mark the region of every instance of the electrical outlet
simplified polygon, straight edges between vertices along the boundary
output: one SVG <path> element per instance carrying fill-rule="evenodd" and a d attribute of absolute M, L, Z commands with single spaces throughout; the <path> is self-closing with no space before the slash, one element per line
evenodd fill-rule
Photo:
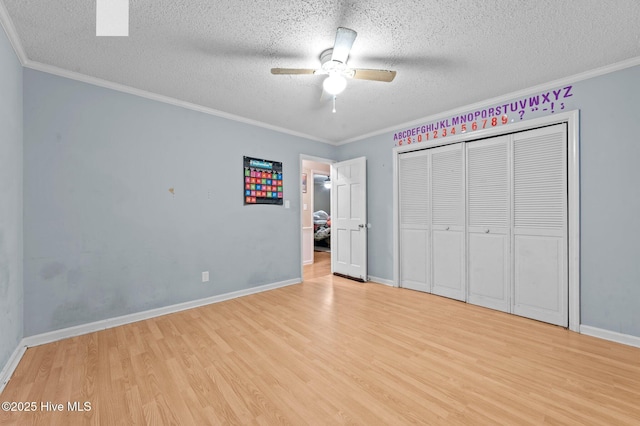
<path fill-rule="evenodd" d="M 202 274 L 202 282 L 209 282 L 209 271 L 203 271 Z"/>

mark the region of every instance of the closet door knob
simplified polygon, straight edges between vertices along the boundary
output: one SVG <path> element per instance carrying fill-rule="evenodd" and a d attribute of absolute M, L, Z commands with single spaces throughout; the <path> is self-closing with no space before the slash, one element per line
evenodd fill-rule
<path fill-rule="evenodd" d="M 449 230 L 450 228 L 448 225 L 445 229 L 445 230 Z"/>
<path fill-rule="evenodd" d="M 488 227 L 485 231 L 485 233 L 490 233 L 490 231 Z"/>

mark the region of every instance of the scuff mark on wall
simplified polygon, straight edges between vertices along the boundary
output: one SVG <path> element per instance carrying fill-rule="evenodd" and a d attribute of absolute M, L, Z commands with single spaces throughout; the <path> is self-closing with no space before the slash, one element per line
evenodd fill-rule
<path fill-rule="evenodd" d="M 53 262 L 46 265 L 40 270 L 40 277 L 46 280 L 50 280 L 66 272 L 67 269 L 65 265 L 59 262 Z"/>
<path fill-rule="evenodd" d="M 67 271 L 67 280 L 68 284 L 72 285 L 76 285 L 79 284 L 81 279 L 83 275 L 82 270 L 79 268 L 75 269 L 71 269 Z"/>
<path fill-rule="evenodd" d="M 111 316 L 117 316 L 122 315 L 127 312 L 128 304 L 121 288 L 113 287 L 102 287 L 99 297 L 92 297 L 86 290 L 76 293 L 73 300 L 68 300 L 57 307 L 52 313 L 50 327 L 55 330 L 92 322 L 98 319 L 105 319 Z"/>

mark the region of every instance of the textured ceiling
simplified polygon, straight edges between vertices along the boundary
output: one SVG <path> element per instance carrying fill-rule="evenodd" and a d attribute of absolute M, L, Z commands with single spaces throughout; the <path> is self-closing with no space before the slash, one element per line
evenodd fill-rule
<path fill-rule="evenodd" d="M 227 0 L 130 0 L 130 37 L 95 37 L 95 0 L 3 0 L 28 60 L 27 66 L 41 63 L 183 101 L 327 142 L 338 143 L 458 107 L 640 56 L 640 0 L 435 0 L 285 1 Z M 344 93 L 337 98 L 337 114 L 331 112 L 330 100 L 321 100 L 323 76 L 271 76 L 271 67 L 318 68 L 320 52 L 333 46 L 337 26 L 349 27 L 359 32 L 348 62 L 351 67 L 392 69 L 398 73 L 393 83 L 350 80 Z"/>

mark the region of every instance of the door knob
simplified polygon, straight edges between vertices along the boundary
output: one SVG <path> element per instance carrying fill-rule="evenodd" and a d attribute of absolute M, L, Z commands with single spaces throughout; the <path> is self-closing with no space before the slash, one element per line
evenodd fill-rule
<path fill-rule="evenodd" d="M 365 224 L 359 224 L 358 227 L 360 228 L 364 228 L 365 226 Z"/>
<path fill-rule="evenodd" d="M 450 228 L 448 225 L 445 229 L 445 230 L 449 230 Z"/>
<path fill-rule="evenodd" d="M 485 231 L 485 233 L 489 233 L 491 231 L 487 228 Z"/>

